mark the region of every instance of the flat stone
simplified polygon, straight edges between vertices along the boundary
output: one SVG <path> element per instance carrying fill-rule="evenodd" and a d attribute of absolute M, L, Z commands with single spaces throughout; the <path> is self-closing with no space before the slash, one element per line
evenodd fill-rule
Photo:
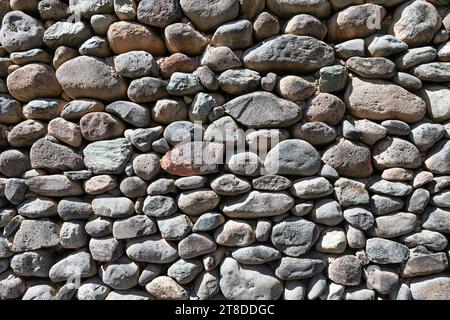
<path fill-rule="evenodd" d="M 372 238 L 367 240 L 366 247 L 366 252 L 370 260 L 375 263 L 382 264 L 395 264 L 403 262 L 407 260 L 409 256 L 409 251 L 407 247 L 397 242 L 380 238 Z"/>
<path fill-rule="evenodd" d="M 24 220 L 21 224 L 18 230 L 15 235 L 12 247 L 12 251 L 16 252 L 20 252 L 40 249 L 43 248 L 56 247 L 59 243 L 59 232 L 60 226 L 48 220 Z"/>
<path fill-rule="evenodd" d="M 285 257 L 282 258 L 279 265 L 275 271 L 276 276 L 281 279 L 286 280 L 299 280 L 306 279 L 312 277 L 321 273 L 326 266 L 326 262 L 324 260 L 317 258 L 305 256 L 301 258 Z"/>
<path fill-rule="evenodd" d="M 411 193 L 412 191 L 412 186 L 404 182 L 395 182 L 384 180 L 380 179 L 382 180 L 376 180 L 368 186 L 371 192 L 387 195 L 390 196 L 399 196 L 397 197 L 405 196 Z"/>
<path fill-rule="evenodd" d="M 266 92 L 256 92 L 241 96 L 230 101 L 223 106 L 228 114 L 243 125 L 252 128 L 262 128 L 287 127 L 297 122 L 302 116 L 300 107 L 292 102 L 278 98 L 274 94 Z"/>
<path fill-rule="evenodd" d="M 82 194 L 83 192 L 80 182 L 69 180 L 66 176 L 62 175 L 49 175 L 47 176 L 37 176 L 26 180 L 26 185 L 28 186 L 29 190 L 39 195 L 51 197 L 58 197 L 77 196 Z"/>
<path fill-rule="evenodd" d="M 124 197 L 118 197 L 103 196 L 95 198 L 92 202 L 92 208 L 95 214 L 99 216 L 114 218 L 121 218 L 129 216 L 134 213 L 134 206 L 133 202 L 129 199 Z"/>
<path fill-rule="evenodd" d="M 333 186 L 328 182 L 328 180 L 322 177 L 307 177 L 309 178 L 304 178 L 294 181 L 290 192 L 300 199 L 312 199 L 324 197 L 334 192 Z"/>
<path fill-rule="evenodd" d="M 61 46 L 75 47 L 75 48 L 79 47 L 87 40 L 92 37 L 92 33 L 89 27 L 83 22 L 77 22 L 73 23 L 64 21 L 57 21 L 46 30 L 43 36 L 43 40 L 46 45 L 47 46 L 54 50 Z"/>
<path fill-rule="evenodd" d="M 223 145 L 218 143 L 206 142 L 192 142 L 178 145 L 164 156 L 161 161 L 161 167 L 168 173 L 180 176 L 203 175 L 209 174 L 217 172 L 222 161 L 223 153 Z"/>
<path fill-rule="evenodd" d="M 246 51 L 243 59 L 245 67 L 260 72 L 279 72 L 294 71 L 298 73 L 306 73 L 315 71 L 325 66 L 332 64 L 334 57 L 334 53 L 333 49 L 321 41 L 307 36 L 282 35 L 266 42 L 260 46 L 251 48 Z"/>
<path fill-rule="evenodd" d="M 277 250 L 271 247 L 263 245 L 251 245 L 246 247 L 237 249 L 232 252 L 232 257 L 237 261 L 242 264 L 247 265 L 258 265 L 267 263 L 271 261 L 277 260 L 281 258 L 281 253 Z"/>
<path fill-rule="evenodd" d="M 446 82 L 450 81 L 450 62 L 432 62 L 434 63 L 429 63 L 416 66 L 412 68 L 412 74 L 421 80 L 425 81 L 438 82 Z"/>
<path fill-rule="evenodd" d="M 346 61 L 346 65 L 348 69 L 362 77 L 372 79 L 387 79 L 392 78 L 395 74 L 396 69 L 396 65 L 391 61 L 385 58 L 379 57 L 364 58 L 358 57 L 352 57 Z"/>
<path fill-rule="evenodd" d="M 371 120 L 383 120 L 392 119 L 404 121 L 408 123 L 417 122 L 422 119 L 425 114 L 426 110 L 425 102 L 421 99 L 398 86 L 382 80 L 365 80 L 353 78 L 350 83 L 345 94 L 345 101 L 350 111 L 354 116 Z"/>
<path fill-rule="evenodd" d="M 95 174 L 121 174 L 125 168 L 125 166 L 131 155 L 131 151 L 132 147 L 128 140 L 123 138 L 119 138 L 114 140 L 94 142 L 90 144 L 83 150 L 84 156 L 84 162 L 87 168 Z"/>
<path fill-rule="evenodd" d="M 178 254 L 177 250 L 176 245 L 163 239 L 157 235 L 146 237 L 142 237 L 130 240 L 127 242 L 126 251 L 127 255 L 133 260 L 140 262 L 154 263 L 158 264 L 165 263 L 169 263 L 174 261 L 178 258 Z"/>
<path fill-rule="evenodd" d="M 220 202 L 220 196 L 211 190 L 205 189 L 195 189 L 197 190 L 186 191 L 182 192 L 178 197 L 178 208 L 185 213 L 189 215 L 197 216 L 204 213 L 214 210 Z"/>
<path fill-rule="evenodd" d="M 204 31 L 212 30 L 226 22 L 235 19 L 239 13 L 239 4 L 238 0 L 228 0 L 216 3 L 212 3 L 208 1 L 203 1 L 181 0 L 180 4 L 184 14 L 192 21 L 199 30 Z"/>
<path fill-rule="evenodd" d="M 234 199 L 229 200 L 220 205 L 222 212 L 229 217 L 234 218 L 243 218 L 247 219 L 252 218 L 259 218 L 279 215 L 289 211 L 294 204 L 294 199 L 288 193 L 276 193 L 253 191 L 247 195 Z"/>
<path fill-rule="evenodd" d="M 412 296 L 414 300 L 448 300 L 450 291 L 449 289 L 450 285 L 450 277 L 444 274 L 434 275 L 425 277 L 421 277 L 413 279 L 410 287 Z"/>
<path fill-rule="evenodd" d="M 251 186 L 249 182 L 233 174 L 224 174 L 215 179 L 211 183 L 211 187 L 217 194 L 229 196 L 236 195 L 248 192 L 251 190 Z"/>

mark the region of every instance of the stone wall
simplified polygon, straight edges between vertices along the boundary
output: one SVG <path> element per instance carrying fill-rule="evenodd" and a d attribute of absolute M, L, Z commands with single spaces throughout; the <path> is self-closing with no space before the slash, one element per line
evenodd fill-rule
<path fill-rule="evenodd" d="M 450 299 L 450 276 L 448 270 L 450 215 L 450 0 L 409 1 L 389 0 L 0 0 L 0 148 L 0 299 Z"/>

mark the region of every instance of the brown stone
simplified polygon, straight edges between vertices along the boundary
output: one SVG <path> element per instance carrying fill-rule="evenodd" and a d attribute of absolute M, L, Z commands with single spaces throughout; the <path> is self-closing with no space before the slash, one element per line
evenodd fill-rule
<path fill-rule="evenodd" d="M 112 24 L 109 28 L 107 37 L 112 51 L 116 54 L 120 54 L 132 51 L 145 51 L 150 53 L 155 56 L 162 56 L 164 53 L 166 48 L 164 43 L 160 36 L 152 29 L 137 23 L 121 21 Z"/>
<path fill-rule="evenodd" d="M 48 129 L 48 134 L 69 145 L 76 148 L 80 147 L 82 143 L 82 137 L 80 127 L 74 123 L 66 120 L 62 118 L 56 118 L 49 122 Z"/>
<path fill-rule="evenodd" d="M 177 145 L 162 158 L 161 163 L 161 167 L 167 172 L 171 174 L 181 176 L 204 175 L 218 172 L 219 168 L 219 165 L 223 163 L 223 154 L 224 148 L 222 144 L 210 142 L 198 142 L 190 142 Z"/>
<path fill-rule="evenodd" d="M 169 79 L 173 73 L 177 72 L 190 73 L 194 72 L 197 67 L 197 64 L 195 60 L 181 53 L 176 53 L 171 56 L 159 59 L 157 62 L 159 69 L 160 74 L 163 79 Z"/>
<path fill-rule="evenodd" d="M 22 102 L 28 102 L 34 99 L 41 98 L 49 98 L 58 97 L 62 94 L 62 89 L 55 75 L 55 71 L 50 66 L 42 64 L 29 64 L 18 69 L 9 75 L 7 79 L 7 84 L 9 91 L 13 97 Z"/>
<path fill-rule="evenodd" d="M 104 112 L 94 112 L 86 115 L 81 118 L 80 123 L 81 132 L 84 138 L 89 141 L 94 141 L 105 140 L 117 137 L 122 136 L 123 132 L 125 131 L 126 127 L 122 121 L 116 117 Z"/>

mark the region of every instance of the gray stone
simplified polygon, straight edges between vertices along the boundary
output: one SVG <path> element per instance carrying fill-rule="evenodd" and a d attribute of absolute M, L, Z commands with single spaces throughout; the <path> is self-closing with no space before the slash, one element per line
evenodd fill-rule
<path fill-rule="evenodd" d="M 358 259 L 354 256 L 348 255 L 344 255 L 331 262 L 328 268 L 328 276 L 333 282 L 347 286 L 355 286 L 360 284 L 362 272 L 362 268 L 360 263 Z"/>
<path fill-rule="evenodd" d="M 223 213 L 229 217 L 234 218 L 243 218 L 247 219 L 252 218 L 259 218 L 279 215 L 289 211 L 294 204 L 294 199 L 288 193 L 274 193 L 253 191 L 248 194 L 241 197 L 225 201 L 220 207 Z"/>
<path fill-rule="evenodd" d="M 91 277 L 95 275 L 97 271 L 95 264 L 91 256 L 88 252 L 82 251 L 72 253 L 60 260 L 55 264 L 52 267 L 49 272 L 49 278 L 54 282 L 62 282 L 68 280 L 76 275 L 82 278 L 86 278 Z"/>
<path fill-rule="evenodd" d="M 25 252 L 17 254 L 11 258 L 10 264 L 12 269 L 16 275 L 20 276 L 35 277 L 41 277 L 46 278 L 49 276 L 49 272 L 51 268 L 54 263 L 54 259 L 52 255 L 47 251 L 41 250 L 33 251 Z"/>
<path fill-rule="evenodd" d="M 219 213 L 211 212 L 209 213 L 205 213 L 200 216 L 195 223 L 192 229 L 193 232 L 206 232 L 214 230 L 225 222 L 225 219 L 223 215 Z"/>
<path fill-rule="evenodd" d="M 163 239 L 157 235 L 146 237 L 142 237 L 130 240 L 127 243 L 126 253 L 132 260 L 140 262 L 155 263 L 159 264 L 164 263 L 169 263 L 174 261 L 178 258 L 178 254 L 177 250 L 176 245 Z"/>
<path fill-rule="evenodd" d="M 54 24 L 48 28 L 43 36 L 43 40 L 46 45 L 51 48 L 55 49 L 61 46 L 65 46 L 72 47 L 76 48 L 81 46 L 85 41 L 92 37 L 92 32 L 86 24 L 82 22 L 78 22 L 74 23 L 62 21 L 59 21 Z"/>
<path fill-rule="evenodd" d="M 302 118 L 301 109 L 297 104 L 281 99 L 270 93 L 266 92 L 255 92 L 238 97 L 225 104 L 224 107 L 227 113 L 240 123 L 248 127 L 253 128 L 287 127 L 295 123 Z"/>
<path fill-rule="evenodd" d="M 21 223 L 19 228 L 14 237 L 12 251 L 16 252 L 20 252 L 40 249 L 43 248 L 56 247 L 59 243 L 59 234 L 60 226 L 48 220 L 42 219 L 44 220 L 26 220 Z"/>
<path fill-rule="evenodd" d="M 404 182 L 395 182 L 384 180 L 380 179 L 382 180 L 376 180 L 372 182 L 369 186 L 370 191 L 374 192 L 375 193 L 387 195 L 392 196 L 400 196 L 398 197 L 409 195 L 412 191 L 412 186 Z"/>
<path fill-rule="evenodd" d="M 427 2 L 416 2 L 414 1 L 405 3 L 397 7 L 393 15 L 393 21 L 390 30 L 395 36 L 397 38 L 412 47 L 415 47 L 427 45 L 433 38 L 435 32 L 439 29 L 441 22 L 439 15 L 435 7 L 431 4 Z"/>
<path fill-rule="evenodd" d="M 440 275 L 435 275 L 417 278 L 413 279 L 411 285 L 410 285 L 412 297 L 415 300 L 448 300 L 450 297 L 450 278 L 445 274 L 438 274 Z"/>
<path fill-rule="evenodd" d="M 402 269 L 402 277 L 414 277 L 418 276 L 425 275 L 442 272 L 448 269 L 448 260 L 445 252 L 431 253 L 425 250 L 422 253 L 419 249 L 415 252 L 413 251 L 410 256 L 410 257 L 404 265 Z"/>
<path fill-rule="evenodd" d="M 323 1 L 323 0 L 315 2 L 312 4 L 306 1 L 280 0 L 267 0 L 267 6 L 270 10 L 276 14 L 281 17 L 288 17 L 295 14 L 304 13 L 314 15 L 320 18 L 324 18 L 328 16 L 330 12 L 331 8 L 329 1 Z"/>
<path fill-rule="evenodd" d="M 282 141 L 269 151 L 265 160 L 265 165 L 264 165 L 266 172 L 273 174 L 304 175 L 308 176 L 313 175 L 319 171 L 320 167 L 320 163 L 319 154 L 316 149 L 307 142 L 297 139 L 288 140 Z"/>
<path fill-rule="evenodd" d="M 450 173 L 450 167 L 449 163 L 450 155 L 450 141 L 444 140 L 437 143 L 428 153 L 428 157 L 425 161 L 425 165 L 427 169 L 433 173 L 438 174 L 446 174 Z"/>
<path fill-rule="evenodd" d="M 123 138 L 113 140 L 93 142 L 86 147 L 83 152 L 84 156 L 84 162 L 87 168 L 95 174 L 118 174 L 122 173 L 128 160 L 131 156 L 131 152 L 132 146 L 127 140 Z"/>
<path fill-rule="evenodd" d="M 39 48 L 43 43 L 44 29 L 42 23 L 30 16 L 20 11 L 12 11 L 3 16 L 2 25 L 0 32 L 0 40 L 3 46 L 8 52 L 23 51 L 35 48 Z"/>
<path fill-rule="evenodd" d="M 369 193 L 365 188 L 365 184 L 361 182 L 344 178 L 340 178 L 334 182 L 334 191 L 337 199 L 340 205 L 345 208 L 354 205 L 363 205 L 369 203 Z"/>
<path fill-rule="evenodd" d="M 251 186 L 249 182 L 243 179 L 232 174 L 224 174 L 214 179 L 211 183 L 211 187 L 217 194 L 222 195 L 230 196 L 245 193 L 251 190 Z"/>
<path fill-rule="evenodd" d="M 204 31 L 208 31 L 214 29 L 225 22 L 235 19 L 239 13 L 239 4 L 238 0 L 230 0 L 214 3 L 207 1 L 180 0 L 180 4 L 184 14 L 192 21 L 199 30 Z"/>
<path fill-rule="evenodd" d="M 432 62 L 434 63 L 429 63 L 416 66 L 412 68 L 412 74 L 421 80 L 425 81 L 438 82 L 446 82 L 450 81 L 450 62 Z"/>
<path fill-rule="evenodd" d="M 422 224 L 421 224 L 424 229 L 445 233 L 450 233 L 450 221 L 449 219 L 450 215 L 450 211 L 445 210 L 443 209 L 430 207 L 424 215 L 423 215 L 421 220 Z"/>
<path fill-rule="evenodd" d="M 404 204 L 404 201 L 400 198 L 376 194 L 371 197 L 370 202 L 370 207 L 373 213 L 378 216 L 387 214 L 393 212 L 397 211 L 403 208 Z"/>
<path fill-rule="evenodd" d="M 368 230 L 370 228 L 374 225 L 375 220 L 371 212 L 363 208 L 356 207 L 352 207 L 345 210 L 344 209 L 343 215 L 345 220 L 351 225 L 356 228 L 364 230 Z"/>
<path fill-rule="evenodd" d="M 343 59 L 347 59 L 351 57 L 359 56 L 360 57 L 364 57 L 365 55 L 365 44 L 363 39 L 352 39 L 347 41 L 339 43 L 340 44 L 335 45 L 334 49 L 335 49 L 337 56 Z"/>
<path fill-rule="evenodd" d="M 408 45 L 402 41 L 391 35 L 375 35 L 368 45 L 368 50 L 372 56 L 377 57 L 386 57 L 398 53 L 402 52 L 408 49 Z"/>
<path fill-rule="evenodd" d="M 126 290 L 132 288 L 138 284 L 139 273 L 139 269 L 138 265 L 127 257 L 123 257 L 114 262 L 108 263 L 100 267 L 99 273 L 102 278 L 103 283 L 107 285 L 113 289 L 120 290 Z"/>
<path fill-rule="evenodd" d="M 178 72 L 176 72 L 171 75 L 170 81 L 167 87 L 167 92 L 172 95 L 178 96 L 191 95 L 195 94 L 203 90 L 203 87 L 200 82 L 198 78 L 193 74 Z"/>
<path fill-rule="evenodd" d="M 118 240 L 111 236 L 100 238 L 91 238 L 89 242 L 89 250 L 91 254 L 93 259 L 100 262 L 111 262 L 116 260 L 122 255 L 124 250 L 124 246 L 122 241 Z"/>
<path fill-rule="evenodd" d="M 117 116 L 124 121 L 136 127 L 146 127 L 150 126 L 150 110 L 146 107 L 131 102 L 123 101 L 117 101 L 110 104 L 106 107 L 106 111 L 113 114 Z"/>
<path fill-rule="evenodd" d="M 348 74 L 347 70 L 344 66 L 334 66 L 324 67 L 320 69 L 320 74 L 319 85 L 321 92 L 336 92 L 341 90 L 346 87 Z"/>
<path fill-rule="evenodd" d="M 403 262 L 407 260 L 409 256 L 409 251 L 407 247 L 397 242 L 380 238 L 372 238 L 367 240 L 366 245 L 366 252 L 370 261 L 379 264 L 395 264 Z"/>
<path fill-rule="evenodd" d="M 271 240 L 274 245 L 277 248 L 287 255 L 296 257 L 309 251 L 310 249 L 318 239 L 319 233 L 317 226 L 313 223 L 298 217 L 289 217 L 274 225 L 272 229 Z"/>
<path fill-rule="evenodd" d="M 157 101 L 168 96 L 167 89 L 167 83 L 159 78 L 148 77 L 144 77 L 139 79 L 133 80 L 130 84 L 128 88 L 128 96 L 131 101 L 137 103 L 148 103 Z"/>
<path fill-rule="evenodd" d="M 437 85 L 425 85 L 419 93 L 422 99 L 426 102 L 427 108 L 427 112 L 433 121 L 441 123 L 450 119 L 450 112 L 446 106 L 448 105 L 448 101 L 450 101 L 450 90 L 448 87 Z"/>
<path fill-rule="evenodd" d="M 117 239 L 130 239 L 142 236 L 147 236 L 157 232 L 156 223 L 151 219 L 144 215 L 136 215 L 126 219 L 116 220 L 113 225 L 113 236 Z"/>
<path fill-rule="evenodd" d="M 367 267 L 365 271 L 366 282 L 368 289 L 373 289 L 379 293 L 384 295 L 389 294 L 395 290 L 397 286 L 399 281 L 399 277 L 395 270 L 389 267 L 380 267 L 376 265 L 372 265 Z"/>
<path fill-rule="evenodd" d="M 180 214 L 178 214 L 165 218 L 158 218 L 157 221 L 158 228 L 160 232 L 162 237 L 167 240 L 181 240 L 187 236 L 191 232 L 193 225 L 188 216 Z"/>
<path fill-rule="evenodd" d="M 346 61 L 346 67 L 358 75 L 365 78 L 374 79 L 387 79 L 392 78 L 395 74 L 396 69 L 396 65 L 391 61 L 385 58 L 379 57 L 362 58 L 360 57 L 352 57 Z"/>
<path fill-rule="evenodd" d="M 248 92 L 255 91 L 259 87 L 261 80 L 259 73 L 248 69 L 235 69 L 231 70 L 224 71 L 218 78 L 219 84 L 220 89 L 225 92 L 230 94 L 237 95 L 243 94 Z"/>
<path fill-rule="evenodd" d="M 436 251 L 441 251 L 447 246 L 448 242 L 447 238 L 445 236 L 438 232 L 426 230 L 422 230 L 422 231 L 414 233 L 401 237 L 401 242 L 410 247 L 423 246 L 431 250 Z"/>
<path fill-rule="evenodd" d="M 271 300 L 278 299 L 281 295 L 283 291 L 283 286 L 280 280 L 276 279 L 271 269 L 266 266 L 240 266 L 237 261 L 231 258 L 226 258 L 220 268 L 221 277 L 220 282 L 220 288 L 226 299 L 233 300 L 251 300 L 255 299 L 264 300 Z"/>
<path fill-rule="evenodd" d="M 92 208 L 95 215 L 103 217 L 114 218 L 122 218 L 130 216 L 134 213 L 134 206 L 133 202 L 129 199 L 125 197 L 114 197 L 105 195 L 95 198 L 92 202 Z"/>
<path fill-rule="evenodd" d="M 279 72 L 294 71 L 297 73 L 306 73 L 315 71 L 332 63 L 334 59 L 334 50 L 323 42 L 314 38 L 305 36 L 286 35 L 282 35 L 270 40 L 261 45 L 248 49 L 244 54 L 243 60 L 245 67 L 260 72 Z"/>
<path fill-rule="evenodd" d="M 20 298 L 26 289 L 25 282 L 20 278 L 13 274 L 10 270 L 0 274 L 0 297 L 3 299 L 16 299 Z"/>
<path fill-rule="evenodd" d="M 299 280 L 309 278 L 317 275 L 321 273 L 326 266 L 326 262 L 324 260 L 317 258 L 304 256 L 302 258 L 284 257 L 281 260 L 275 272 L 278 278 L 285 280 Z"/>
<path fill-rule="evenodd" d="M 240 248 L 232 252 L 232 257 L 237 261 L 242 264 L 247 265 L 255 265 L 264 264 L 281 258 L 281 253 L 277 250 L 271 247 L 263 245 L 251 245 L 251 246 Z"/>
<path fill-rule="evenodd" d="M 292 194 L 301 199 L 312 199 L 324 197 L 334 192 L 333 186 L 328 182 L 328 180 L 322 177 L 307 177 L 309 178 L 304 178 L 294 181 L 291 190 L 290 190 Z"/>
<path fill-rule="evenodd" d="M 415 229 L 417 217 L 414 214 L 406 212 L 401 212 L 399 213 L 391 214 L 375 218 L 375 224 L 372 230 L 368 232 L 378 237 L 385 238 L 395 238 L 407 234 L 411 232 Z"/>
<path fill-rule="evenodd" d="M 80 219 L 85 220 L 91 217 L 93 213 L 91 203 L 79 198 L 64 198 L 59 201 L 57 209 L 58 215 L 64 220 L 75 220 Z"/>
<path fill-rule="evenodd" d="M 338 202 L 334 200 L 330 199 L 321 199 L 316 201 L 315 205 L 309 217 L 312 221 L 329 226 L 334 226 L 342 222 L 344 219 L 341 208 Z"/>
<path fill-rule="evenodd" d="M 175 280 L 180 284 L 186 284 L 192 282 L 203 270 L 203 266 L 200 260 L 186 260 L 180 259 L 174 263 L 169 267 L 167 271 L 167 275 Z"/>
<path fill-rule="evenodd" d="M 217 28 L 212 38 L 212 43 L 216 46 L 224 46 L 228 47 L 232 49 L 243 49 L 248 47 L 253 44 L 253 30 L 251 22 L 247 20 L 240 20 L 224 24 Z"/>
<path fill-rule="evenodd" d="M 403 71 L 420 64 L 432 62 L 435 58 L 437 53 L 436 49 L 430 46 L 425 46 L 427 47 L 413 48 L 408 50 L 402 55 L 394 60 L 399 70 Z"/>
<path fill-rule="evenodd" d="M 29 198 L 24 201 L 17 206 L 17 212 L 21 215 L 27 218 L 34 219 L 53 216 L 57 215 L 57 203 L 50 198 L 44 197 L 32 197 L 34 198 Z"/>
<path fill-rule="evenodd" d="M 180 257 L 184 259 L 190 259 L 216 251 L 217 246 L 213 239 L 209 235 L 205 234 L 198 234 L 194 233 L 189 235 L 178 243 L 178 252 Z"/>

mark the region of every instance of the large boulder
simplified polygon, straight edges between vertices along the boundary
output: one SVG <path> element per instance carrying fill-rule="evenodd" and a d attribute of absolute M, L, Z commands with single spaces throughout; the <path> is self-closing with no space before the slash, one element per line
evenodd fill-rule
<path fill-rule="evenodd" d="M 62 65 L 56 72 L 56 76 L 64 91 L 71 99 L 84 98 L 90 98 L 107 101 L 121 100 L 126 97 L 127 89 L 127 85 L 123 79 L 118 76 L 114 69 L 101 59 L 87 56 L 81 56 L 70 60 Z"/>

